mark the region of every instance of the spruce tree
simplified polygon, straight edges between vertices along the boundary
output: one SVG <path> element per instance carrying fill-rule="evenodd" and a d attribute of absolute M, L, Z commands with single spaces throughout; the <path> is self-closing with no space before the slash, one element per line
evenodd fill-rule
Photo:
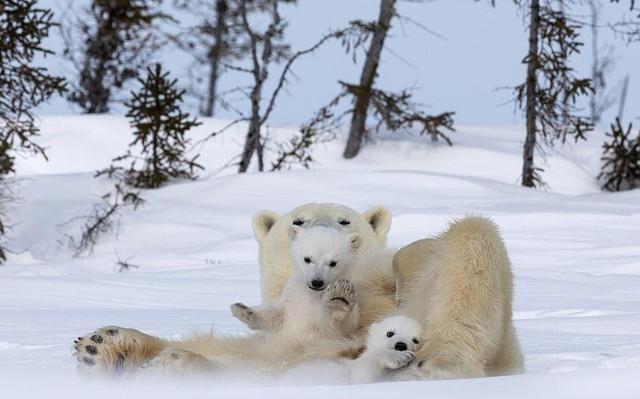
<path fill-rule="evenodd" d="M 363 144 L 369 136 L 371 129 L 367 123 L 369 119 L 375 119 L 375 130 L 384 127 L 392 131 L 410 130 L 415 126 L 420 127 L 420 135 L 428 135 L 435 142 L 443 138 L 449 145 L 453 144 L 445 132 L 454 132 L 454 112 L 448 111 L 433 116 L 423 112 L 420 105 L 413 100 L 412 89 L 405 89 L 398 92 L 384 90 L 376 86 L 382 54 L 385 48 L 385 41 L 396 19 L 414 21 L 399 14 L 396 8 L 397 0 L 380 0 L 378 20 L 367 22 L 362 20 L 350 21 L 355 33 L 342 42 L 348 52 L 352 52 L 355 60 L 355 51 L 368 43 L 368 48 L 365 53 L 365 58 L 358 84 L 340 82 L 344 92 L 352 96 L 353 104 L 348 138 L 343 154 L 344 158 L 350 159 L 358 155 Z"/>
<path fill-rule="evenodd" d="M 611 131 L 606 134 L 610 140 L 603 145 L 602 163 L 602 168 L 598 178 L 602 183 L 602 189 L 609 191 L 619 191 L 640 188 L 640 132 L 632 137 L 632 124 L 629 124 L 626 130 L 622 127 L 620 120 L 616 119 L 615 123 L 611 125 Z"/>
<path fill-rule="evenodd" d="M 46 157 L 43 147 L 32 140 L 40 132 L 34 121 L 32 110 L 56 94 L 62 94 L 66 89 L 63 77 L 51 76 L 46 69 L 32 65 L 36 56 L 45 56 L 53 53 L 43 47 L 42 43 L 53 26 L 51 10 L 37 7 L 36 0 L 3 0 L 0 4 L 0 171 L 0 184 L 10 174 L 15 172 L 14 161 L 17 152 L 35 153 Z M 5 259 L 4 251 L 0 247 L 0 263 Z M 0 219 L 0 235 L 4 235 L 4 225 Z"/>
<path fill-rule="evenodd" d="M 571 20 L 558 2 L 527 1 L 518 0 L 519 4 L 526 4 L 529 18 L 529 50 L 522 62 L 527 66 L 526 81 L 515 88 L 516 100 L 519 106 L 524 110 L 526 118 L 526 134 L 523 153 L 522 186 L 532 187 L 543 184 L 539 172 L 543 170 L 534 164 L 534 154 L 540 140 L 547 144 L 552 144 L 559 139 L 564 144 L 569 137 L 575 140 L 586 139 L 586 135 L 593 127 L 589 119 L 577 114 L 576 104 L 580 97 L 588 95 L 593 91 L 591 79 L 577 78 L 569 62 L 571 57 L 579 54 L 583 44 L 580 40 L 580 26 Z"/>
<path fill-rule="evenodd" d="M 73 88 L 69 96 L 70 101 L 77 104 L 85 113 L 105 113 L 109 111 L 110 104 L 114 99 L 114 94 L 129 81 L 137 77 L 139 71 L 144 69 L 153 53 L 160 47 L 161 43 L 154 24 L 169 17 L 160 11 L 161 0 L 92 0 L 90 5 L 79 11 L 73 20 L 62 22 L 65 26 L 62 31 L 65 44 L 64 54 L 72 63 L 78 74 L 73 80 Z"/>
<path fill-rule="evenodd" d="M 131 186 L 139 188 L 156 188 L 173 178 L 195 179 L 195 169 L 203 169 L 196 161 L 197 156 L 189 159 L 185 154 L 189 140 L 185 138 L 186 132 L 201 123 L 180 109 L 183 100 L 184 90 L 177 89 L 177 80 L 170 80 L 168 72 L 163 71 L 159 63 L 152 68 L 147 68 L 147 75 L 145 79 L 139 78 L 139 82 L 142 86 L 138 92 L 132 92 L 132 99 L 125 104 L 128 109 L 127 116 L 134 131 L 135 138 L 129 147 L 139 148 L 140 154 L 135 156 L 130 153 L 122 157 L 116 158 L 116 161 L 132 160 L 130 167 L 124 171 L 124 181 Z M 117 168 L 112 168 L 108 171 L 111 175 Z"/>

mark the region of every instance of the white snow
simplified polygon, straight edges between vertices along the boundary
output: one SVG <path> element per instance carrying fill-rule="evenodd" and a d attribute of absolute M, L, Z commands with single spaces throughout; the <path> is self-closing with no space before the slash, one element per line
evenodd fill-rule
<path fill-rule="evenodd" d="M 640 190 L 616 194 L 600 193 L 596 181 L 603 134 L 593 133 L 590 141 L 548 151 L 543 177 L 549 186 L 547 190 L 528 190 L 517 185 L 521 164 L 521 126 L 459 126 L 451 147 L 408 135 L 383 137 L 368 145 L 359 157 L 349 162 L 341 159 L 342 138 L 320 146 L 313 155 L 317 162 L 311 170 L 235 175 L 235 169 L 222 167 L 239 152 L 244 132 L 240 126 L 200 146 L 202 162 L 207 168 L 196 182 L 177 182 L 159 190 L 143 192 L 147 203 L 136 211 L 123 213 L 118 232 L 104 237 L 92 255 L 73 258 L 65 235 L 77 235 L 82 220 L 68 221 L 89 211 L 111 184 L 105 179 L 93 179 L 94 170 L 107 166 L 112 157 L 122 154 L 131 140 L 125 118 L 114 116 L 44 117 L 40 142 L 48 147 L 49 163 L 39 159 L 20 159 L 14 191 L 21 198 L 7 210 L 13 224 L 4 243 L 14 252 L 0 271 L 0 380 L 4 397 L 105 397 L 136 395 L 155 398 L 174 397 L 187 388 L 188 397 L 326 397 L 490 397 L 495 398 L 640 397 Z M 500 226 L 515 269 L 515 318 L 529 373 L 519 376 L 457 381 L 435 381 L 336 387 L 284 387 L 260 388 L 202 385 L 187 387 L 96 386 L 78 380 L 70 345 L 75 337 L 107 324 L 130 326 L 169 338 L 211 328 L 237 333 L 246 331 L 227 309 L 232 302 L 259 303 L 257 248 L 249 225 L 252 214 L 262 208 L 283 212 L 311 200 L 337 202 L 362 210 L 383 203 L 395 214 L 388 242 L 397 247 L 443 230 L 450 219 L 467 214 L 490 215 Z M 208 120 L 192 134 L 195 140 L 224 125 L 225 121 Z M 121 273 L 115 273 L 117 256 L 140 267 Z M 296 133 L 296 128 L 272 127 L 270 133 L 280 138 Z"/>

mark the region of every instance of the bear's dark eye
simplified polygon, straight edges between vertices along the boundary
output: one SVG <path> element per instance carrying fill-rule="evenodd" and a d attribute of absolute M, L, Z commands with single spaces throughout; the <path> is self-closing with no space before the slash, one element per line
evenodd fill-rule
<path fill-rule="evenodd" d="M 311 262 L 311 258 L 309 257 L 305 257 L 304 260 L 305 263 L 309 263 Z"/>
<path fill-rule="evenodd" d="M 412 340 L 414 344 L 419 344 L 419 340 L 417 338 L 413 338 Z"/>
<path fill-rule="evenodd" d="M 329 267 L 334 267 L 338 264 L 337 263 L 336 261 L 332 261 L 329 263 Z"/>
<path fill-rule="evenodd" d="M 394 336 L 396 334 L 392 331 L 388 331 L 386 335 L 386 336 L 390 338 Z"/>
<path fill-rule="evenodd" d="M 296 219 L 293 221 L 293 225 L 300 226 L 304 224 L 304 220 L 300 219 Z"/>
<path fill-rule="evenodd" d="M 339 223 L 340 225 L 347 226 L 345 225 L 350 225 L 350 221 L 348 220 L 340 220 Z"/>

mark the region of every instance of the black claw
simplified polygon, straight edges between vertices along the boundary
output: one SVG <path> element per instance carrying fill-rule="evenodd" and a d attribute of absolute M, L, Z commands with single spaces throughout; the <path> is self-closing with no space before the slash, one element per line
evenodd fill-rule
<path fill-rule="evenodd" d="M 171 358 L 175 360 L 179 359 L 179 357 L 178 353 L 174 352 L 171 353 Z"/>
<path fill-rule="evenodd" d="M 98 334 L 94 334 L 90 339 L 94 342 L 97 343 L 101 343 L 103 342 L 103 338 L 99 335 Z"/>
<path fill-rule="evenodd" d="M 331 301 L 341 301 L 345 303 L 347 305 L 349 305 L 349 302 L 345 299 L 341 297 L 337 297 L 335 298 L 331 298 Z"/>
<path fill-rule="evenodd" d="M 95 364 L 95 363 L 94 359 L 87 357 L 83 357 L 83 359 L 82 359 L 85 364 L 89 366 L 94 366 Z"/>
<path fill-rule="evenodd" d="M 119 331 L 116 329 L 108 329 L 110 330 L 106 330 L 107 335 L 112 336 L 119 334 Z"/>
<path fill-rule="evenodd" d="M 82 341 L 83 339 L 83 337 L 77 337 L 78 342 L 79 341 Z"/>
<path fill-rule="evenodd" d="M 92 355 L 94 355 L 98 352 L 96 347 L 92 345 L 86 345 L 85 348 L 86 352 Z"/>
<path fill-rule="evenodd" d="M 425 362 L 424 360 L 419 362 L 418 361 L 417 367 L 423 367 L 423 366 Z"/>

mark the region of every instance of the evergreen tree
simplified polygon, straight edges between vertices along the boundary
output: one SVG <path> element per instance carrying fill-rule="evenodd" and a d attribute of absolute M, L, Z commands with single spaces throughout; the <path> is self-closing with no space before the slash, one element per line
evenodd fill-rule
<path fill-rule="evenodd" d="M 46 156 L 43 148 L 32 140 L 40 132 L 35 124 L 32 109 L 45 102 L 55 94 L 63 94 L 66 89 L 63 78 L 48 74 L 47 70 L 33 65 L 34 58 L 39 55 L 45 56 L 53 53 L 42 46 L 42 42 L 48 35 L 53 26 L 51 10 L 37 7 L 35 0 L 3 0 L 0 4 L 0 95 L 0 180 L 4 179 L 7 175 L 14 172 L 14 163 L 16 152 L 23 151 Z M 0 262 L 6 259 L 4 252 L 0 247 Z M 4 235 L 4 225 L 0 219 L 0 235 Z"/>
<path fill-rule="evenodd" d="M 140 156 L 131 155 L 131 149 L 128 154 L 114 160 L 117 161 L 134 160 L 126 171 L 119 167 L 113 167 L 98 174 L 108 173 L 110 175 L 118 171 L 124 171 L 124 181 L 131 186 L 139 188 L 157 188 L 172 178 L 195 179 L 195 169 L 203 169 L 196 161 L 197 156 L 189 159 L 185 155 L 186 147 L 189 142 L 184 133 L 201 124 L 187 113 L 183 113 L 180 107 L 183 100 L 184 90 L 177 89 L 177 80 L 170 80 L 167 72 L 163 71 L 160 64 L 156 64 L 154 68 L 147 68 L 147 79 L 137 79 L 142 85 L 140 91 L 132 93 L 132 100 L 126 104 L 128 111 L 127 116 L 134 131 L 135 139 L 129 146 L 140 149 Z M 138 168 L 138 162 L 142 162 L 142 167 Z"/>
<path fill-rule="evenodd" d="M 161 0 L 92 0 L 91 5 L 80 13 L 63 31 L 65 42 L 65 55 L 71 60 L 78 75 L 73 84 L 73 88 L 68 99 L 80 106 L 85 113 L 104 113 L 109 111 L 109 106 L 116 90 L 122 88 L 126 82 L 137 77 L 138 71 L 144 68 L 153 53 L 160 45 L 153 25 L 157 20 L 169 18 L 158 10 Z"/>
<path fill-rule="evenodd" d="M 542 2 L 538 0 L 530 0 L 528 5 L 529 21 L 529 51 L 523 62 L 527 67 L 526 81 L 515 89 L 518 104 L 524 109 L 526 117 L 526 136 L 523 153 L 522 186 L 533 187 L 542 183 L 539 173 L 542 169 L 534 165 L 534 154 L 540 138 L 549 145 L 559 139 L 563 144 L 568 137 L 576 140 L 585 139 L 585 134 L 593 128 L 589 119 L 576 114 L 575 105 L 578 98 L 592 92 L 591 79 L 577 78 L 569 64 L 570 57 L 579 53 L 583 44 L 579 40 L 579 26 L 570 20 L 563 9 L 555 9 L 552 2 Z"/>
<path fill-rule="evenodd" d="M 372 89 L 376 78 L 384 43 L 391 26 L 391 21 L 396 13 L 395 6 L 396 0 L 381 0 L 379 15 L 377 23 L 373 24 L 372 35 L 360 79 L 360 84 L 357 86 L 358 90 L 352 90 L 354 98 L 354 106 L 348 139 L 343 156 L 346 158 L 353 158 L 359 153 L 360 147 L 366 135 L 366 124 L 367 114 L 370 107 Z"/>
<path fill-rule="evenodd" d="M 602 184 L 603 189 L 609 191 L 619 191 L 640 188 L 640 132 L 634 137 L 632 137 L 632 124 L 629 124 L 628 129 L 624 130 L 618 118 L 615 123 L 611 125 L 611 131 L 606 134 L 611 140 L 604 143 L 602 159 L 603 163 L 601 172 L 598 177 Z"/>
<path fill-rule="evenodd" d="M 332 102 L 345 95 L 352 98 L 353 106 L 349 111 L 351 118 L 349 133 L 343 156 L 348 159 L 357 156 L 365 140 L 371 131 L 367 123 L 370 118 L 375 120 L 375 131 L 383 126 L 392 132 L 411 129 L 415 126 L 419 126 L 421 135 L 429 135 L 434 142 L 442 139 L 450 145 L 452 144 L 445 131 L 454 132 L 454 112 L 445 112 L 435 115 L 426 114 L 413 99 L 412 89 L 406 89 L 396 92 L 381 89 L 375 85 L 382 54 L 385 47 L 385 41 L 392 27 L 394 19 L 404 19 L 423 28 L 420 24 L 399 14 L 396 9 L 397 0 L 380 0 L 378 17 L 377 21 L 366 21 L 358 20 L 350 22 L 352 30 L 343 40 L 343 44 L 347 51 L 352 53 L 355 61 L 356 51 L 368 44 L 358 84 L 340 82 L 343 92 Z"/>

